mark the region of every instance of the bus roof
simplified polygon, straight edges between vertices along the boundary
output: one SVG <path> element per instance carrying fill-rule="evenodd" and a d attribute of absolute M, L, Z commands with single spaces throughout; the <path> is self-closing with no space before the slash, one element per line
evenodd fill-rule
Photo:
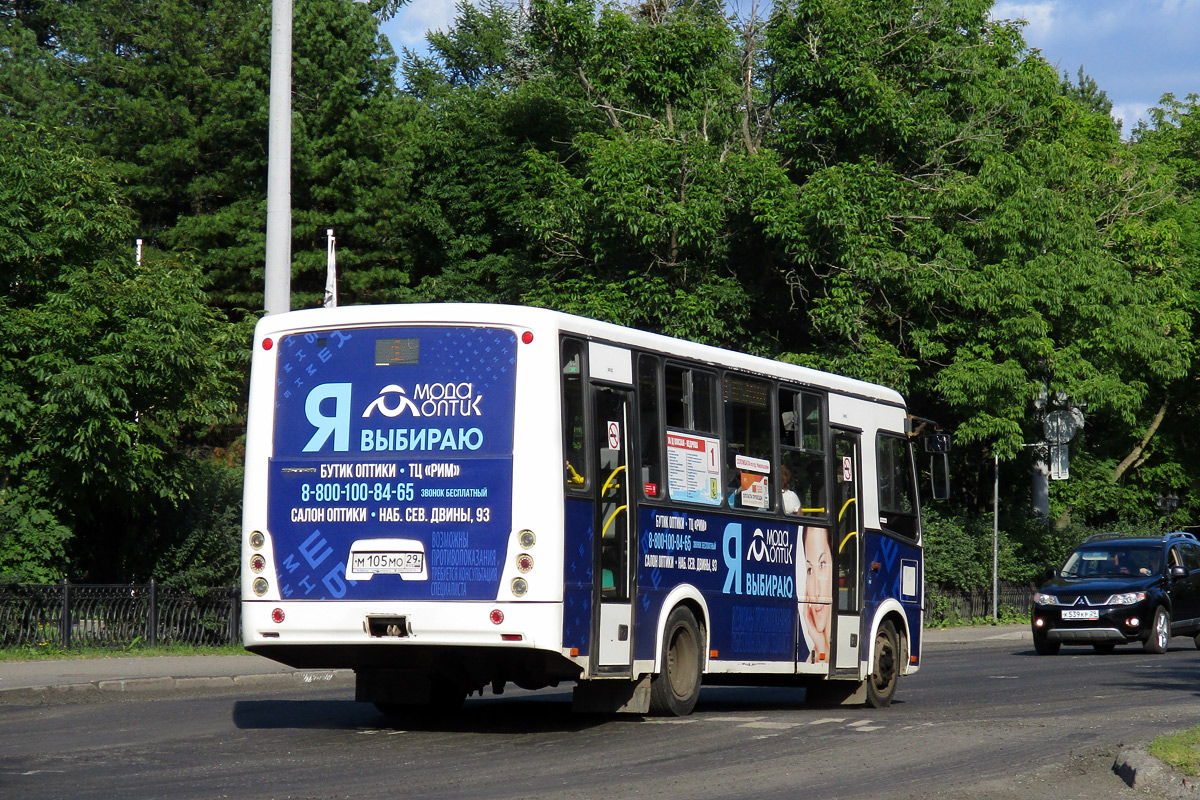
<path fill-rule="evenodd" d="M 479 303 L 417 303 L 412 304 L 362 305 L 297 310 L 263 317 L 256 326 L 256 338 L 315 329 L 375 326 L 387 324 L 420 324 L 441 325 L 456 323 L 507 326 L 552 327 L 561 332 L 572 333 L 687 358 L 826 388 L 842 393 L 864 397 L 904 407 L 903 397 L 891 388 L 823 371 L 561 312 L 537 307 Z"/>

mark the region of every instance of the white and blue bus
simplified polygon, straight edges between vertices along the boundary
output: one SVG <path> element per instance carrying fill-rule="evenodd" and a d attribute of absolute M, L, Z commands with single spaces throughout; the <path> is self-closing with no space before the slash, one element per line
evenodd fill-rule
<path fill-rule="evenodd" d="M 572 682 L 577 709 L 690 714 L 703 684 L 800 686 L 833 700 L 887 706 L 901 677 L 921 666 L 923 575 L 914 420 L 899 393 L 836 375 L 542 309 L 497 305 L 417 304 L 304 310 L 267 316 L 258 323 L 254 341 L 246 454 L 242 561 L 243 633 L 247 649 L 298 668 L 353 668 L 357 697 L 389 712 L 416 707 L 449 708 L 487 687 L 499 693 L 508 682 L 528 690 Z M 946 439 L 937 433 L 931 452 L 944 451 Z"/>

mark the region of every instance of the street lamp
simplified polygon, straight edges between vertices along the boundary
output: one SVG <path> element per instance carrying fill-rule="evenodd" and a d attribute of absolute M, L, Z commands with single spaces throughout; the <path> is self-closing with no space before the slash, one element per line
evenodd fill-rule
<path fill-rule="evenodd" d="M 1173 491 L 1166 494 L 1159 493 L 1155 501 L 1158 508 L 1166 513 L 1167 528 L 1171 528 L 1171 519 L 1174 512 L 1178 507 L 1179 503 L 1179 496 Z"/>

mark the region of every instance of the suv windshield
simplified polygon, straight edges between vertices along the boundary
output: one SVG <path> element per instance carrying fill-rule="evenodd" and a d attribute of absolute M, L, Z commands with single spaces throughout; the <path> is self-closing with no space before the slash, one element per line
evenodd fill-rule
<path fill-rule="evenodd" d="M 1157 574 L 1161 567 L 1161 548 L 1152 546 L 1135 546 L 1111 544 L 1083 545 L 1069 557 L 1061 572 L 1064 577 L 1117 577 L 1133 575 L 1148 575 Z"/>

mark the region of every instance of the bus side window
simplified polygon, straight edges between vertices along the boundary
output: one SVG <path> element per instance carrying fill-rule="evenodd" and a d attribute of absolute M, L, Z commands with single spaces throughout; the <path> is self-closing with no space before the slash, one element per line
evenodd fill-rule
<path fill-rule="evenodd" d="M 572 339 L 564 339 L 562 343 L 563 433 L 565 453 L 564 476 L 566 489 L 581 490 L 586 489 L 588 464 L 585 451 L 586 443 L 584 411 L 583 362 L 583 342 Z"/>
<path fill-rule="evenodd" d="M 662 437 L 659 423 L 658 402 L 658 358 L 647 355 L 640 355 L 638 363 L 638 399 L 640 430 L 640 441 L 641 483 L 644 496 L 653 499 L 662 497 L 663 491 L 661 480 L 661 453 Z"/>
<path fill-rule="evenodd" d="M 916 490 L 909 444 L 905 438 L 893 435 L 879 434 L 877 442 L 877 456 L 880 526 L 885 529 L 915 539 L 918 533 Z"/>
<path fill-rule="evenodd" d="M 730 471 L 728 500 L 731 507 L 767 510 L 772 508 L 773 449 L 770 402 L 771 398 L 771 386 L 765 382 L 729 376 L 725 377 L 725 393 L 726 436 Z"/>
<path fill-rule="evenodd" d="M 715 417 L 713 412 L 714 394 L 712 374 L 677 365 L 668 364 L 664 369 L 664 389 L 667 426 L 671 428 L 707 433 L 715 433 Z"/>
<path fill-rule="evenodd" d="M 823 516 L 827 515 L 826 490 L 827 460 L 825 450 L 824 404 L 822 396 L 815 393 L 781 389 L 779 393 L 779 439 L 781 455 L 780 475 L 781 507 L 785 514 L 797 516 Z"/>

